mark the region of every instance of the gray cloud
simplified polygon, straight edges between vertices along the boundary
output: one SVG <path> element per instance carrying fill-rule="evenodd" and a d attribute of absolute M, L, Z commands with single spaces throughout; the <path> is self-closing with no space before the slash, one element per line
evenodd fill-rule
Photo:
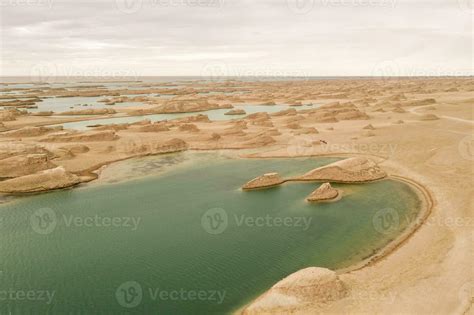
<path fill-rule="evenodd" d="M 108 74 L 114 72 L 142 75 L 201 75 L 216 67 L 232 75 L 244 74 L 331 75 L 377 75 L 390 65 L 394 75 L 424 75 L 467 74 L 472 71 L 472 15 L 461 0 L 457 2 L 408 0 L 285 0 L 263 1 L 229 0 L 103 0 L 91 1 L 55 0 L 0 0 L 1 20 L 1 75 L 29 75 L 38 67 L 50 67 L 53 74 Z"/>

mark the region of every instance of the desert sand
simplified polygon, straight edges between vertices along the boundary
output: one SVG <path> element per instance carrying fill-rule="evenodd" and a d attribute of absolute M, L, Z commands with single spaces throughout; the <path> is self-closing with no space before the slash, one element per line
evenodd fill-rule
<path fill-rule="evenodd" d="M 335 156 L 348 158 L 339 163 L 339 168 L 324 167 L 304 174 L 300 180 L 343 181 L 376 180 L 387 177 L 404 180 L 419 188 L 428 199 L 426 215 L 416 221 L 408 235 L 370 263 L 334 272 L 317 268 L 300 271 L 287 277 L 240 311 L 246 314 L 315 314 L 473 314 L 474 261 L 473 176 L 474 163 L 473 134 L 474 81 L 470 78 L 414 78 L 410 79 L 354 79 L 246 82 L 236 81 L 196 82 L 177 88 L 164 89 L 147 82 L 142 89 L 108 91 L 102 87 L 70 89 L 44 88 L 22 89 L 16 97 L 3 98 L 5 109 L 0 111 L 0 147 L 1 171 L 0 191 L 5 192 L 35 192 L 72 186 L 98 177 L 94 171 L 112 162 L 140 156 L 190 150 L 255 149 L 256 153 L 242 155 L 248 158 Z M 223 121 L 213 121 L 202 115 L 154 123 L 148 120 L 111 126 L 99 126 L 82 131 L 45 127 L 66 122 L 95 119 L 164 113 L 198 112 L 212 109 L 232 108 L 236 103 L 245 110 L 246 104 L 290 104 L 293 108 L 272 114 L 258 113 Z M 37 115 L 27 112 L 29 106 L 41 106 L 41 99 L 52 97 L 101 96 L 112 110 L 102 114 L 94 111 L 91 116 Z M 141 99 L 142 105 L 131 107 L 114 107 L 126 95 L 149 94 Z M 171 99 L 155 97 L 151 94 L 169 94 Z M 214 95 L 197 94 L 204 91 L 222 92 Z M 313 103 L 320 107 L 298 106 Z"/>

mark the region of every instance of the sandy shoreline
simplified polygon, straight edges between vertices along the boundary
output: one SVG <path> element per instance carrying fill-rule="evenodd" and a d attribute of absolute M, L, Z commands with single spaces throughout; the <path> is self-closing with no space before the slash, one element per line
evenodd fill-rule
<path fill-rule="evenodd" d="M 416 189 L 424 197 L 426 208 L 406 231 L 374 256 L 355 266 L 338 272 L 340 278 L 350 290 L 350 296 L 328 303 L 313 302 L 279 309 L 276 313 L 292 312 L 296 314 L 317 313 L 390 314 L 473 313 L 472 299 L 463 292 L 474 283 L 472 217 L 473 173 L 474 167 L 472 153 L 474 86 L 472 80 L 441 78 L 438 79 L 360 80 L 343 80 L 308 82 L 303 81 L 294 86 L 287 82 L 231 83 L 251 91 L 238 99 L 234 96 L 226 96 L 221 99 L 206 96 L 207 101 L 218 104 L 245 102 L 264 103 L 272 101 L 289 103 L 300 99 L 303 103 L 327 100 L 321 108 L 312 110 L 300 107 L 274 115 L 254 114 L 232 121 L 206 121 L 203 117 L 180 119 L 156 124 L 144 123 L 128 124 L 107 134 L 97 134 L 97 130 L 77 131 L 50 131 L 32 136 L 9 136 L 7 132 L 0 133 L 1 159 L 20 160 L 35 154 L 43 154 L 48 158 L 31 168 L 31 173 L 51 168 L 51 163 L 61 166 L 69 173 L 93 180 L 97 177 L 93 172 L 105 165 L 132 158 L 163 153 L 162 144 L 175 138 L 182 140 L 190 151 L 202 151 L 231 150 L 241 154 L 243 158 L 339 157 L 368 156 L 389 173 L 391 179 L 403 181 Z M 38 117 L 4 112 L 2 117 L 15 120 L 1 122 L 9 130 L 17 130 L 21 126 L 38 126 Z M 240 152 L 245 149 L 257 150 L 256 153 Z M 157 106 L 172 106 L 164 101 Z M 344 90 L 345 100 L 334 101 L 342 96 Z M 87 150 L 80 151 L 78 145 L 85 146 Z M 48 123 L 48 117 L 39 117 L 44 122 Z M 118 109 L 119 115 L 124 115 L 124 111 Z M 144 132 L 144 126 L 153 131 Z"/>

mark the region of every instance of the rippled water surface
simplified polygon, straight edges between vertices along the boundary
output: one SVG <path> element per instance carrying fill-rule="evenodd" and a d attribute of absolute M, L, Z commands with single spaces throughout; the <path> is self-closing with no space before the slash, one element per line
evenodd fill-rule
<path fill-rule="evenodd" d="M 215 314 L 228 313 L 247 303 L 285 276 L 302 268 L 312 266 L 339 268 L 361 260 L 384 245 L 404 229 L 420 208 L 420 201 L 414 191 L 405 184 L 390 180 L 358 185 L 333 185 L 345 191 L 342 200 L 333 203 L 309 204 L 304 199 L 320 184 L 316 183 L 289 183 L 273 189 L 245 192 L 238 189 L 242 184 L 259 174 L 276 171 L 286 176 L 297 174 L 337 160 L 333 158 L 303 159 L 269 159 L 263 160 L 229 159 L 218 155 L 198 154 L 185 157 L 178 154 L 144 159 L 115 166 L 134 169 L 139 173 L 152 175 L 140 178 L 122 176 L 118 183 L 97 183 L 80 188 L 27 197 L 0 206 L 1 227 L 0 232 L 1 271 L 0 292 L 33 292 L 30 300 L 9 298 L 0 303 L 0 313 L 105 314 L 145 313 L 152 314 Z M 44 299 L 38 299 L 42 290 Z"/>

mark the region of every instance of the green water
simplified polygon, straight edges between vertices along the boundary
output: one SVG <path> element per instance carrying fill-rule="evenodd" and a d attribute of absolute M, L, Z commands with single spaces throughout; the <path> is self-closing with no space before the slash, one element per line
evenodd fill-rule
<path fill-rule="evenodd" d="M 153 122 L 193 116 L 200 114 L 207 115 L 209 119 L 214 121 L 225 120 L 229 120 L 243 117 L 249 114 L 260 112 L 274 113 L 279 111 L 286 110 L 293 107 L 286 105 L 274 105 L 270 106 L 264 105 L 255 105 L 249 104 L 244 106 L 238 105 L 233 106 L 236 109 L 244 109 L 247 113 L 244 115 L 224 115 L 231 109 L 217 109 L 199 112 L 180 113 L 168 114 L 160 114 L 141 116 L 134 116 L 118 117 L 99 119 L 80 121 L 61 124 L 64 128 L 68 129 L 87 130 L 89 125 L 106 124 L 113 124 L 132 123 L 147 119 Z M 302 108 L 315 108 L 320 106 L 320 104 L 314 104 L 310 106 L 305 106 Z"/>
<path fill-rule="evenodd" d="M 413 218 L 420 207 L 420 200 L 411 188 L 399 182 L 387 180 L 361 185 L 334 185 L 344 190 L 344 198 L 336 203 L 308 204 L 303 200 L 320 184 L 316 183 L 288 183 L 278 188 L 242 193 L 240 185 L 258 174 L 273 171 L 286 175 L 294 175 L 337 160 L 332 158 L 305 159 L 233 160 L 218 156 L 200 157 L 193 163 L 183 163 L 181 154 L 142 160 L 160 168 L 160 159 L 166 159 L 167 171 L 162 174 L 110 184 L 95 184 L 80 188 L 27 197 L 0 207 L 1 226 L 0 313 L 27 314 L 217 314 L 228 313 L 250 301 L 287 275 L 307 266 L 339 268 L 361 260 L 386 243 L 410 223 L 403 218 Z M 387 234 L 374 224 L 377 213 L 386 208 L 394 209 L 399 216 L 396 227 Z M 121 222 L 107 227 L 105 220 L 84 227 L 80 220 L 97 216 Z M 30 294 L 30 299 L 18 299 L 22 292 Z M 170 160 L 176 157 L 176 166 L 169 168 Z M 161 295 L 152 295 L 158 289 Z"/>

